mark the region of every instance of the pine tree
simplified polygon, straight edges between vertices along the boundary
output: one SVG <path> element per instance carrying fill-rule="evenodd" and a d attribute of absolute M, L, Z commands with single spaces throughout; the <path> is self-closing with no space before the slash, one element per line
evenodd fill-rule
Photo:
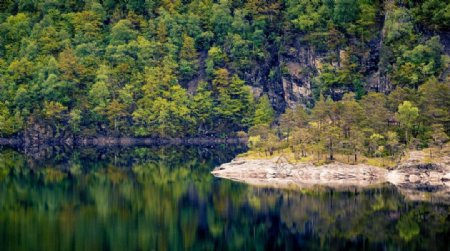
<path fill-rule="evenodd" d="M 195 48 L 195 42 L 193 38 L 188 36 L 189 35 L 184 34 L 183 37 L 183 46 L 181 47 L 180 54 L 179 56 L 180 60 L 179 66 L 180 76 L 182 80 L 190 80 L 196 76 L 198 72 L 198 56 L 197 52 Z"/>
<path fill-rule="evenodd" d="M 256 125 L 262 124 L 266 124 L 270 125 L 274 120 L 275 113 L 267 95 L 263 95 L 263 96 L 259 98 L 257 104 L 256 102 L 255 112 L 253 120 L 253 124 Z"/>
<path fill-rule="evenodd" d="M 403 103 L 399 105 L 397 115 L 396 113 L 397 118 L 400 122 L 400 124 L 403 129 L 405 133 L 405 141 L 407 145 L 409 144 L 412 131 L 412 129 L 416 121 L 419 116 L 419 112 L 418 108 L 413 106 L 411 102 L 407 101 L 404 101 Z"/>

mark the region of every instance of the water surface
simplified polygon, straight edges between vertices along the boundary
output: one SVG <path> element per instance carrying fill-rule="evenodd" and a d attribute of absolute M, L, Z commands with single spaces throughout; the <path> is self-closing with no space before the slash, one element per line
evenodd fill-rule
<path fill-rule="evenodd" d="M 450 206 L 445 203 L 420 202 L 407 200 L 395 187 L 385 186 L 363 190 L 350 189 L 341 191 L 320 187 L 314 189 L 299 191 L 258 188 L 235 182 L 214 178 L 210 173 L 214 167 L 230 160 L 245 149 L 239 146 L 217 145 L 213 146 L 170 146 L 99 149 L 88 148 L 69 150 L 53 148 L 32 156 L 10 149 L 0 149 L 0 250 L 249 250 L 450 250 Z"/>

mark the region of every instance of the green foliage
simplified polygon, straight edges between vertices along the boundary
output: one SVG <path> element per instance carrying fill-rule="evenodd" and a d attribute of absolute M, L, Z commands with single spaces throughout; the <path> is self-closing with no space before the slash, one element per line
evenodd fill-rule
<path fill-rule="evenodd" d="M 421 98 L 419 91 L 412 89 L 400 89 L 388 96 L 380 93 L 370 93 L 358 101 L 353 93 L 343 95 L 343 100 L 335 101 L 322 95 L 308 114 L 302 108 L 288 109 L 279 117 L 278 124 L 273 124 L 270 129 L 267 124 L 253 126 L 248 132 L 252 138 L 251 147 L 260 152 L 269 152 L 268 145 L 279 149 L 289 148 L 297 159 L 310 156 L 320 164 L 325 160 L 334 160 L 339 155 L 339 161 L 345 161 L 351 163 L 358 163 L 360 154 L 368 157 L 387 158 L 392 162 L 401 155 L 402 150 L 412 146 L 410 142 L 415 142 L 414 146 L 424 146 L 431 144 L 440 147 L 449 140 L 443 122 L 449 119 L 449 112 L 445 115 L 440 114 L 441 110 L 433 107 L 434 102 L 445 102 L 444 97 L 448 93 L 438 93 L 437 90 L 444 91 L 449 87 L 436 81 L 426 83 L 430 90 L 421 95 L 427 95 L 431 100 Z M 436 112 L 436 117 L 427 118 L 418 107 L 428 107 Z M 397 105 L 395 116 L 389 108 Z M 415 101 L 404 100 L 405 96 Z M 416 107 L 413 102 L 419 102 Z M 348 157 L 342 160 L 342 155 Z M 439 108 L 444 110 L 448 108 Z"/>
<path fill-rule="evenodd" d="M 404 8 L 390 5 L 392 6 L 388 6 L 393 9 L 388 17 L 386 21 L 385 27 L 386 31 L 385 43 L 390 44 L 395 43 L 399 43 L 409 41 L 414 41 L 414 37 L 415 35 L 413 30 L 414 28 L 412 21 L 412 18 L 409 11 Z"/>
<path fill-rule="evenodd" d="M 255 109 L 255 114 L 253 120 L 253 124 L 256 125 L 262 124 L 266 124 L 270 125 L 273 122 L 274 118 L 274 111 L 267 95 L 264 95 L 258 99 Z"/>
<path fill-rule="evenodd" d="M 358 2 L 357 0 L 336 0 L 334 6 L 334 13 L 333 18 L 336 23 L 340 25 L 343 25 L 347 23 L 355 21 L 358 16 L 359 12 L 358 14 L 359 9 Z"/>
<path fill-rule="evenodd" d="M 180 54 L 180 61 L 179 66 L 180 64 L 180 69 L 181 79 L 185 80 L 189 80 L 191 79 L 197 74 L 198 70 L 198 56 L 195 47 L 195 43 L 194 39 L 184 34 L 183 39 L 183 46 L 181 47 Z"/>
<path fill-rule="evenodd" d="M 432 0 L 427 0 L 423 1 L 407 1 L 413 6 L 412 10 L 418 21 L 430 28 L 436 30 L 444 30 L 450 28 L 450 4 L 448 1 Z"/>
<path fill-rule="evenodd" d="M 211 47 L 208 51 L 208 57 L 206 61 L 206 73 L 211 77 L 213 76 L 216 69 L 218 68 L 222 68 L 225 64 L 226 60 L 226 56 L 219 47 Z"/>
<path fill-rule="evenodd" d="M 411 131 L 413 127 L 419 116 L 419 110 L 418 108 L 413 106 L 411 102 L 407 101 L 404 101 L 403 103 L 399 105 L 398 110 L 396 114 L 396 116 L 405 132 L 405 139 L 408 145 L 410 138 Z"/>
<path fill-rule="evenodd" d="M 181 87 L 173 75 L 173 63 L 169 60 L 164 62 L 162 67 L 149 68 L 147 71 L 147 78 L 146 83 L 142 88 L 144 95 L 141 99 L 137 101 L 137 108 L 133 113 L 133 119 L 136 123 L 136 127 L 135 131 L 136 135 L 143 136 L 177 137 L 188 133 L 192 123 L 190 104 L 186 90 Z"/>
<path fill-rule="evenodd" d="M 387 126 L 386 122 L 392 117 L 392 113 L 387 109 L 387 100 L 384 94 L 372 92 L 362 98 L 360 102 L 362 108 L 364 112 L 371 116 L 366 116 L 366 118 L 364 126 L 370 128 L 376 132 L 380 133 L 384 131 Z"/>
<path fill-rule="evenodd" d="M 123 19 L 125 20 L 121 20 L 111 28 L 111 38 L 110 42 L 112 45 L 125 44 L 132 40 L 136 38 L 136 31 L 132 29 L 132 24 L 129 20 Z"/>
<path fill-rule="evenodd" d="M 326 25 L 326 19 L 331 18 L 332 11 L 328 5 L 322 3 L 322 1 L 307 1 L 291 0 L 287 1 L 288 7 L 288 14 L 291 19 L 291 22 L 299 29 L 303 31 L 313 31 Z"/>
<path fill-rule="evenodd" d="M 392 131 L 388 131 L 386 134 L 386 145 L 389 149 L 389 153 L 390 155 L 394 155 L 398 149 L 399 143 L 398 137 L 397 133 Z"/>
<path fill-rule="evenodd" d="M 54 0 L 50 1 L 7 1 L 0 3 L 0 99 L 2 103 L 2 135 L 10 135 L 22 130 L 21 122 L 34 118 L 59 128 L 70 129 L 78 135 L 91 134 L 167 137 L 203 135 L 221 135 L 249 129 L 253 125 L 280 123 L 280 128 L 270 138 L 295 137 L 304 142 L 303 129 L 309 124 L 309 112 L 320 127 L 319 134 L 323 136 L 328 122 L 343 130 L 342 149 L 350 150 L 354 146 L 351 135 L 378 133 L 384 135 L 387 130 L 385 121 L 390 120 L 402 101 L 412 101 L 421 111 L 417 127 L 409 128 L 409 134 L 425 143 L 429 140 L 432 124 L 448 124 L 448 83 L 444 83 L 449 60 L 444 48 L 446 36 L 437 36 L 448 28 L 448 3 L 440 0 L 387 2 L 361 0 L 315 1 L 285 0 L 205 1 L 201 0 L 173 1 Z M 292 89 L 293 93 L 304 95 L 294 103 L 286 83 L 301 84 L 302 91 Z M 387 99 L 367 92 L 382 86 L 381 91 L 391 92 Z M 282 108 L 289 103 L 292 108 L 277 120 Z M 317 149 L 325 149 L 326 141 L 317 140 Z M 301 104 L 310 109 L 315 102 L 317 106 L 312 110 L 300 109 Z M 404 131 L 390 128 L 403 137 Z M 263 92 L 251 92 L 250 85 Z M 261 97 L 255 104 L 253 95 Z M 373 116 L 363 119 L 364 112 Z M 356 93 L 350 99 L 347 93 Z M 321 94 L 328 99 L 319 100 Z M 345 99 L 340 104 L 332 102 Z"/>
<path fill-rule="evenodd" d="M 442 124 L 433 124 L 432 127 L 431 136 L 433 145 L 435 145 L 441 147 L 442 147 L 444 143 L 446 143 L 449 139 L 449 137 L 445 132 L 444 128 Z"/>
<path fill-rule="evenodd" d="M 230 125 L 234 128 L 241 128 L 250 125 L 251 121 L 251 116 L 253 108 L 253 99 L 251 95 L 250 90 L 238 76 L 234 75 L 227 81 L 222 83 L 216 82 L 219 86 L 217 88 L 218 104 L 214 107 L 214 111 L 217 115 L 219 120 L 219 125 L 223 131 L 227 131 L 225 125 Z"/>
<path fill-rule="evenodd" d="M 192 108 L 192 112 L 194 119 L 196 122 L 198 127 L 198 131 L 203 134 L 206 134 L 214 129 L 212 127 L 213 125 L 213 115 L 211 112 L 214 107 L 214 100 L 212 96 L 212 92 L 208 88 L 208 84 L 205 82 L 200 82 L 196 93 L 193 98 Z"/>
<path fill-rule="evenodd" d="M 393 79 L 395 83 L 404 86 L 416 87 L 425 82 L 425 80 L 442 72 L 442 70 L 446 65 L 446 57 L 442 55 L 443 49 L 438 37 L 434 37 L 422 44 L 420 44 L 410 50 L 405 51 L 402 56 L 397 60 L 393 75 Z"/>
<path fill-rule="evenodd" d="M 378 157 L 379 157 L 383 154 L 384 148 L 383 148 L 385 136 L 375 133 L 370 136 L 369 141 L 370 152 L 371 152 L 373 156 Z"/>
<path fill-rule="evenodd" d="M 158 97 L 153 100 L 149 100 L 145 99 L 138 103 L 139 107 L 133 114 L 134 120 L 138 123 L 138 127 L 136 130 L 136 134 L 140 136 L 149 136 L 172 137 L 181 136 L 188 131 L 182 129 L 188 128 L 191 121 L 190 112 L 187 99 L 186 101 L 186 92 L 180 86 L 174 86 L 169 89 L 171 95 L 166 97 Z"/>
<path fill-rule="evenodd" d="M 107 105 L 109 101 L 111 93 L 106 83 L 102 80 L 99 81 L 94 84 L 89 92 L 89 97 L 94 107 L 95 107 L 94 110 L 99 110 L 104 109 Z"/>
<path fill-rule="evenodd" d="M 17 132 L 22 129 L 23 123 L 19 115 L 20 114 L 13 115 L 15 114 L 11 114 L 7 106 L 1 102 L 0 103 L 0 136 L 9 136 Z"/>
<path fill-rule="evenodd" d="M 22 38 L 26 38 L 29 34 L 31 30 L 30 28 L 31 26 L 30 19 L 28 15 L 24 13 L 19 13 L 16 15 L 12 15 L 7 18 L 4 22 L 0 24 L 0 29 L 2 36 L 2 42 L 0 46 L 5 50 L 9 52 L 8 54 L 18 53 L 20 48 L 20 42 Z"/>
<path fill-rule="evenodd" d="M 261 136 L 259 135 L 255 136 L 253 136 L 249 137 L 248 142 L 248 146 L 252 149 L 256 149 L 260 146 L 261 140 Z"/>

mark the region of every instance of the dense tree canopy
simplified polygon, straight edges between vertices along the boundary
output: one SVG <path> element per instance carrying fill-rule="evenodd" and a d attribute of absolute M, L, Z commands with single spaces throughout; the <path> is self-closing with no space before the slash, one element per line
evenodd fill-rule
<path fill-rule="evenodd" d="M 0 135 L 4 137 L 19 133 L 32 118 L 83 136 L 96 134 L 165 137 L 176 137 L 202 135 L 224 135 L 258 126 L 281 124 L 282 130 L 307 122 L 306 115 L 317 102 L 312 114 L 318 122 L 333 121 L 331 128 L 320 128 L 319 132 L 334 137 L 338 127 L 349 131 L 359 119 L 375 133 L 384 133 L 387 129 L 386 121 L 395 117 L 399 105 L 407 101 L 417 108 L 419 115 L 414 125 L 401 127 L 407 138 L 420 132 L 428 138 L 434 124 L 448 133 L 448 59 L 440 34 L 448 28 L 448 2 L 439 0 L 415 1 L 344 0 L 334 1 L 323 0 L 305 1 L 293 0 L 245 1 L 223 0 L 152 1 L 136 0 L 125 1 L 71 0 L 39 1 L 10 0 L 0 3 Z M 312 78 L 308 103 L 299 100 L 294 104 L 288 102 L 285 81 L 293 75 L 285 59 L 303 53 L 308 50 L 312 62 L 297 62 L 304 65 L 299 74 Z M 391 87 L 375 93 L 367 76 L 376 72 Z M 344 100 L 332 110 L 330 102 Z M 361 120 L 364 113 L 373 115 Z M 288 115 L 277 118 L 283 112 Z M 328 145 L 335 139 L 329 138 Z M 383 94 L 391 92 L 389 97 Z"/>

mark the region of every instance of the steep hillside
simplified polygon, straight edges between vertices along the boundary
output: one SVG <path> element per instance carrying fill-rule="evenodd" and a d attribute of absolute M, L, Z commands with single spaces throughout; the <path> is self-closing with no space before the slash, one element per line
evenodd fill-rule
<path fill-rule="evenodd" d="M 52 137 L 79 135 L 174 137 L 205 135 L 221 136 L 250 128 L 256 124 L 271 122 L 288 108 L 300 106 L 311 109 L 321 96 L 340 101 L 346 93 L 354 93 L 357 100 L 371 92 L 391 93 L 396 90 L 391 106 L 395 108 L 412 93 L 418 94 L 419 86 L 434 80 L 448 87 L 449 38 L 448 33 L 450 21 L 448 1 L 379 0 L 270 0 L 266 1 L 254 0 L 149 0 L 114 1 L 110 0 L 59 0 L 45 1 L 5 0 L 0 5 L 0 137 L 8 137 L 25 131 L 34 135 L 32 124 L 39 124 L 38 128 L 50 128 Z"/>

